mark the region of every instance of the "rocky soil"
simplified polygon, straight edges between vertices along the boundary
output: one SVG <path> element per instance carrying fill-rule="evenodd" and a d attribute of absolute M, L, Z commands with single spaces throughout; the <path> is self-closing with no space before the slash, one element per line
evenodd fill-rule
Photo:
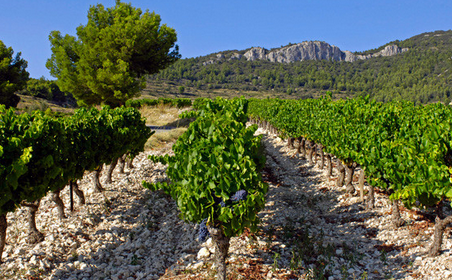
<path fill-rule="evenodd" d="M 391 209 L 388 198 L 384 194 L 376 193 L 376 209 L 367 211 L 357 196 L 347 195 L 344 187 L 335 187 L 335 175 L 329 180 L 318 166 L 312 166 L 292 149 L 287 148 L 286 143 L 274 135 L 264 135 L 263 139 L 267 155 L 267 165 L 263 172 L 264 179 L 269 185 L 266 207 L 260 214 L 261 224 L 258 233 L 245 232 L 242 236 L 232 238 L 228 263 L 228 275 L 234 279 L 452 279 L 451 234 L 450 229 L 446 230 L 441 257 L 432 258 L 426 257 L 426 251 L 430 245 L 433 232 L 433 223 L 427 218 L 429 213 L 401 208 L 401 214 L 406 224 L 396 230 L 391 227 Z M 0 279 L 213 279 L 215 273 L 213 265 L 213 247 L 210 240 L 200 244 L 196 239 L 198 225 L 186 223 L 179 219 L 176 204 L 170 197 L 161 192 L 152 192 L 140 186 L 143 179 L 152 182 L 165 180 L 165 167 L 160 164 L 154 164 L 147 159 L 147 155 L 171 153 L 170 144 L 163 149 L 140 154 L 134 162 L 135 167 L 122 174 L 115 170 L 112 184 L 106 184 L 104 193 L 93 193 L 92 175 L 88 174 L 78 183 L 86 196 L 86 204 L 77 206 L 74 212 L 66 211 L 67 218 L 60 221 L 54 204 L 49 197 L 43 198 L 37 217 L 37 227 L 45 236 L 45 241 L 33 245 L 27 244 L 23 208 L 8 216 L 8 238 L 3 255 L 4 262 L 0 267 Z M 68 189 L 62 190 L 62 197 L 67 208 L 69 204 Z"/>

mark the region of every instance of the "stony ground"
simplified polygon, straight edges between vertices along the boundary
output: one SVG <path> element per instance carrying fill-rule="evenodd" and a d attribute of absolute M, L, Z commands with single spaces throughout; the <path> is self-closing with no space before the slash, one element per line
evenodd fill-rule
<path fill-rule="evenodd" d="M 400 229 L 393 229 L 390 222 L 391 210 L 387 196 L 376 193 L 376 209 L 367 211 L 357 196 L 347 195 L 344 189 L 335 187 L 335 176 L 328 180 L 320 168 L 309 164 L 274 135 L 265 135 L 263 139 L 267 155 L 267 165 L 263 173 L 264 179 L 269 185 L 266 207 L 259 215 L 261 223 L 258 233 L 245 232 L 241 237 L 232 238 L 228 266 L 229 279 L 452 279 L 452 266 L 450 229 L 446 230 L 442 255 L 435 258 L 428 258 L 425 253 L 430 244 L 434 226 L 423 212 L 401 208 L 401 214 L 406 223 Z M 38 244 L 30 245 L 25 242 L 27 234 L 24 230 L 24 210 L 20 209 L 14 213 L 8 215 L 8 239 L 3 255 L 4 262 L 0 267 L 0 279 L 213 279 L 215 274 L 212 264 L 212 245 L 210 240 L 202 244 L 196 241 L 197 225 L 185 223 L 179 219 L 177 207 L 172 199 L 163 193 L 146 190 L 141 185 L 141 180 L 160 181 L 165 179 L 164 166 L 151 163 L 147 158 L 147 154 L 164 154 L 170 152 L 170 144 L 161 150 L 142 153 L 134 162 L 135 167 L 124 174 L 114 173 L 112 184 L 105 184 L 105 193 L 93 193 L 92 174 L 87 174 L 79 183 L 86 196 L 86 205 L 77 206 L 74 212 L 66 211 L 67 218 L 60 222 L 54 203 L 47 197 L 43 199 L 37 217 L 37 227 L 45 236 L 45 240 Z M 68 190 L 61 192 L 65 204 L 69 205 Z"/>

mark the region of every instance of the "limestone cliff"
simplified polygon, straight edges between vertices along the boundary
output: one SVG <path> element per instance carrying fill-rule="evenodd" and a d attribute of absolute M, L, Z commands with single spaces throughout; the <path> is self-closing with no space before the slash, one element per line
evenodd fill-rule
<path fill-rule="evenodd" d="M 363 55 L 355 55 L 352 53 L 347 51 L 349 54 L 347 58 L 344 60 L 354 62 L 352 61 L 360 60 L 369 59 L 373 57 L 386 56 L 391 56 L 399 54 L 408 51 L 408 48 L 401 48 L 396 45 L 388 45 L 382 50 L 378 52 L 373 54 Z"/>
<path fill-rule="evenodd" d="M 362 60 L 380 56 L 390 56 L 402 53 L 408 50 L 407 48 L 402 49 L 395 45 L 388 45 L 381 51 L 373 54 L 363 55 L 356 55 L 349 51 L 342 51 L 336 46 L 324 42 L 316 41 L 307 41 L 278 49 L 273 51 L 269 51 L 260 47 L 255 47 L 245 52 L 243 56 L 249 61 L 260 60 L 267 60 L 273 62 L 288 63 L 306 60 L 324 60 L 347 61 L 352 62 L 358 60 Z"/>

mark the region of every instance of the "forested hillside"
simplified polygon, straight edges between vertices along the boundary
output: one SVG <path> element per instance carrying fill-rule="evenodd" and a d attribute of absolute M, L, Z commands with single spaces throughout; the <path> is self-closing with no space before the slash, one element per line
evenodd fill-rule
<path fill-rule="evenodd" d="M 401 99 L 409 100 L 418 103 L 426 103 L 438 101 L 450 102 L 452 78 L 450 69 L 452 65 L 452 31 L 437 31 L 418 35 L 403 41 L 394 41 L 375 49 L 354 54 L 369 54 L 378 52 L 386 46 L 393 44 L 410 49 L 402 54 L 386 57 L 377 57 L 366 60 L 360 60 L 353 62 L 318 60 L 309 60 L 290 63 L 278 63 L 262 60 L 248 61 L 243 56 L 239 59 L 221 59 L 229 54 L 234 53 L 242 54 L 247 50 L 237 51 L 227 51 L 196 58 L 182 59 L 159 73 L 148 78 L 148 84 L 164 86 L 168 84 L 185 87 L 185 92 L 192 90 L 205 90 L 226 89 L 238 91 L 244 91 L 285 93 L 303 98 L 312 97 L 315 92 L 332 91 L 337 96 L 358 96 L 369 95 L 379 101 L 385 101 Z"/>

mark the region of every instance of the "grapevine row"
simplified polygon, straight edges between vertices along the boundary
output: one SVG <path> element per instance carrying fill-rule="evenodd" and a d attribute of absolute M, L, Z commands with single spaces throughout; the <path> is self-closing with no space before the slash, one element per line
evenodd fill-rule
<path fill-rule="evenodd" d="M 230 100 L 218 99 L 214 101 L 206 99 L 197 101 L 195 106 L 198 110 L 185 113 L 183 117 L 197 117 L 195 121 L 191 123 L 188 129 L 177 141 L 173 146 L 174 156 L 150 156 L 151 160 L 169 164 L 166 173 L 170 179 L 169 183 L 151 184 L 143 181 L 144 186 L 151 189 L 162 189 L 173 197 L 181 212 L 181 216 L 187 221 L 200 224 L 200 241 L 210 234 L 216 248 L 215 258 L 217 263 L 218 279 L 226 279 L 226 271 L 225 262 L 229 246 L 230 237 L 240 235 L 247 227 L 253 231 L 257 229 L 258 220 L 257 215 L 258 211 L 264 207 L 265 197 L 268 187 L 262 180 L 260 172 L 265 163 L 265 158 L 261 144 L 261 137 L 254 136 L 257 126 L 246 127 L 248 101 L 242 98 Z"/>
<path fill-rule="evenodd" d="M 83 197 L 83 193 L 77 189 L 76 180 L 82 178 L 84 172 L 94 170 L 103 164 L 109 163 L 126 154 L 134 156 L 144 149 L 145 142 L 152 134 L 137 110 L 133 108 L 120 108 L 112 109 L 105 107 L 101 110 L 84 108 L 76 110 L 75 114 L 69 117 L 57 117 L 36 111 L 30 115 L 25 113 L 20 115 L 16 114 L 13 109 L 6 110 L 4 106 L 0 106 L 0 259 L 6 239 L 6 231 L 7 225 L 6 214 L 13 211 L 20 206 L 26 206 L 30 208 L 28 220 L 32 220 L 28 239 L 28 243 L 42 241 L 43 237 L 34 224 L 34 216 L 38 208 L 40 199 L 52 191 L 53 200 L 57 203 L 60 217 L 64 217 L 64 207 L 58 193 L 69 183 L 76 188 L 76 193 Z"/>
<path fill-rule="evenodd" d="M 332 101 L 331 96 L 319 99 L 293 100 L 266 99 L 262 100 L 253 99 L 250 103 L 250 118 L 267 126 L 276 129 L 281 136 L 290 140 L 288 144 L 292 145 L 294 139 L 299 139 L 303 150 L 306 143 L 310 143 L 311 151 L 318 147 L 321 151 L 338 157 L 338 171 L 343 174 L 344 169 L 348 170 L 349 179 L 345 183 L 348 191 L 353 192 L 354 188 L 350 181 L 356 166 L 361 166 L 373 191 L 373 187 L 381 188 L 389 194 L 393 204 L 393 219 L 395 227 L 401 225 L 398 210 L 397 200 L 402 201 L 406 207 L 434 207 L 438 210 L 435 225 L 435 238 L 428 255 L 438 255 L 441 247 L 443 230 L 446 225 L 452 222 L 452 216 L 444 217 L 441 210 L 443 201 L 452 198 L 452 182 L 451 178 L 452 166 L 452 111 L 450 107 L 439 103 L 422 106 L 415 106 L 410 102 L 401 101 L 382 104 L 365 98 Z M 373 198 L 368 199 L 372 205 Z"/>

